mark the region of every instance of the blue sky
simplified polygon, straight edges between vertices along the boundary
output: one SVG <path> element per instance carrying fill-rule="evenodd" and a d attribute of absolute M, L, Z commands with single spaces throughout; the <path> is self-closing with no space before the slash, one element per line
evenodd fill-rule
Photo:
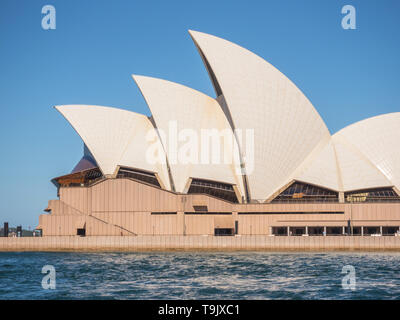
<path fill-rule="evenodd" d="M 191 29 L 213 34 L 241 45 L 256 53 L 271 63 L 291 79 L 308 97 L 321 115 L 332 133 L 356 121 L 383 113 L 400 111 L 400 18 L 400 2 L 396 1 L 282 0 L 239 1 L 229 0 L 144 1 L 58 0 L 0 0 L 0 109 L 2 121 L 0 128 L 1 171 L 0 182 L 0 224 L 7 220 L 12 226 L 35 227 L 48 199 L 56 199 L 56 189 L 50 182 L 51 178 L 70 172 L 82 155 L 82 141 L 66 121 L 51 107 L 60 104 L 91 104 L 113 106 L 148 114 L 149 110 L 131 77 L 132 73 L 159 77 L 187 85 L 212 96 L 214 93 L 206 71 L 187 31 Z M 344 30 L 341 26 L 341 8 L 348 3 L 356 8 L 357 30 Z M 49 4 L 56 8 L 56 30 L 42 30 L 42 7 Z"/>

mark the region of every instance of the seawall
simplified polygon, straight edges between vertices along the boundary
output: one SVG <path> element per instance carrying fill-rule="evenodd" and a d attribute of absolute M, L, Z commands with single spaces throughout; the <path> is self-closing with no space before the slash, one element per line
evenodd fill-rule
<path fill-rule="evenodd" d="M 15 238 L 0 238 L 0 251 L 80 251 L 84 252 L 97 251 L 172 251 L 176 250 L 209 251 L 252 251 L 256 250 L 265 251 L 400 251 L 400 237 L 388 236 L 373 237 L 369 236 L 316 236 L 302 237 L 294 236 L 288 237 L 254 236 L 229 236 L 225 237 L 205 236 L 174 236 L 91 236 L 87 237 L 71 236 L 59 236 Z"/>

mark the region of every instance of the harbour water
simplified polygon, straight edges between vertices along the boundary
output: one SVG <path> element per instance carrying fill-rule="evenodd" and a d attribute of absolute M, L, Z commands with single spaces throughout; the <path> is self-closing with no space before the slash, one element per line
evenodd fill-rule
<path fill-rule="evenodd" d="M 98 253 L 0 252 L 0 299 L 400 299 L 400 253 L 279 253 L 257 252 L 200 252 Z M 54 266 L 56 289 L 42 289 L 42 278 L 47 275 L 42 273 L 42 268 L 46 265 Z M 344 266 L 353 266 L 355 271 L 355 288 L 343 288 L 342 279 L 347 275 L 342 272 Z"/>

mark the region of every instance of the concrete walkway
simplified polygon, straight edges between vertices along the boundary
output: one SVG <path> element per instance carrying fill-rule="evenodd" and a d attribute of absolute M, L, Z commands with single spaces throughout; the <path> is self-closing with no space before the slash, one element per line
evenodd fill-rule
<path fill-rule="evenodd" d="M 206 236 L 90 236 L 86 237 L 72 236 L 59 236 L 36 238 L 32 237 L 20 238 L 0 238 L 0 251 L 149 251 L 156 250 L 160 251 L 185 250 L 221 251 L 238 250 L 286 251 L 350 251 L 354 250 L 367 251 L 400 251 L 400 237 L 388 236 L 375 237 L 371 236 L 318 236 L 300 237 L 294 236 L 286 237 L 254 235 L 255 236 L 228 236 L 224 237 Z"/>

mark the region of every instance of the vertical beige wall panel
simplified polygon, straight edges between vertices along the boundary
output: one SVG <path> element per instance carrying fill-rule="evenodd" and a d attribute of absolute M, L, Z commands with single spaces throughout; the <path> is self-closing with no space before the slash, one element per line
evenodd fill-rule
<path fill-rule="evenodd" d="M 94 212 L 103 211 L 151 211 L 176 211 L 178 195 L 163 190 L 159 188 L 144 184 L 128 179 L 108 179 L 103 182 L 95 185 L 91 187 L 93 195 L 92 210 Z M 127 207 L 123 210 L 121 205 L 122 201 L 118 200 L 110 195 L 118 192 L 120 190 L 121 197 L 130 199 L 127 202 Z M 122 195 L 122 190 L 126 190 L 125 194 Z M 159 200 L 155 201 L 156 197 L 156 194 Z"/>

